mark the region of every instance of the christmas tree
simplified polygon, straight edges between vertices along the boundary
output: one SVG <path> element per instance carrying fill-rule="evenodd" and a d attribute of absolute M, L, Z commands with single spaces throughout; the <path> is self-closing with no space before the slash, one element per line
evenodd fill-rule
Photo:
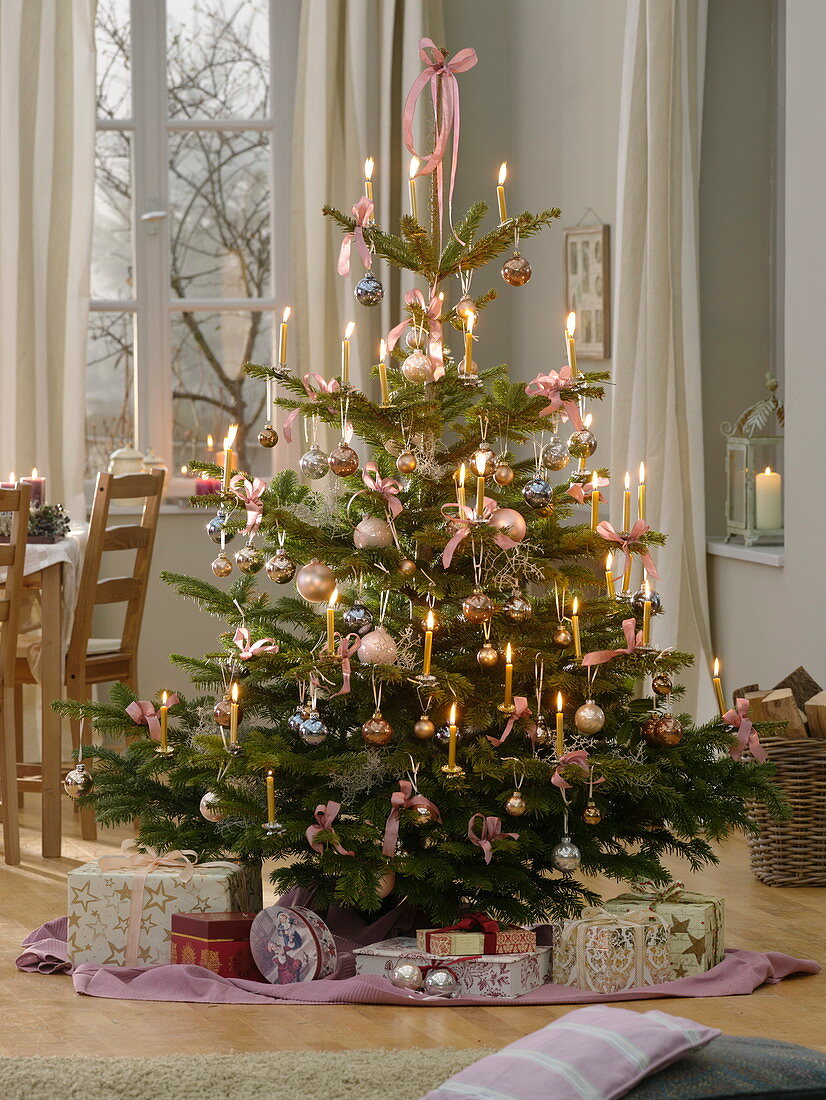
<path fill-rule="evenodd" d="M 158 848 L 191 848 L 207 859 L 229 853 L 257 860 L 275 857 L 277 887 L 312 886 L 319 911 L 334 901 L 370 914 L 406 898 L 434 923 L 450 923 L 465 906 L 519 924 L 571 912 L 595 898 L 575 872 L 668 881 L 662 858 L 681 855 L 695 869 L 716 859 L 712 844 L 733 830 L 751 828 L 745 806 L 756 799 L 783 813 L 768 765 L 741 751 L 759 745 L 746 720 L 733 713 L 699 726 L 673 708 L 681 693 L 675 679 L 691 655 L 656 649 L 656 549 L 664 539 L 646 524 L 644 483 L 633 510 L 628 489 L 621 522 L 599 522 L 600 491 L 611 475 L 596 460 L 588 408 L 603 397 L 607 374 L 577 368 L 574 335 L 559 328 L 564 367 L 549 346 L 550 367 L 528 383 L 511 381 L 507 366 L 485 363 L 482 321 L 497 292 L 477 289 L 483 268 L 499 261 L 506 292 L 515 294 L 532 274 L 520 244 L 554 223 L 558 209 L 508 216 L 502 175 L 497 224 L 483 232 L 489 207 L 478 201 L 454 224 L 444 158 L 456 120 L 457 74 L 476 61 L 467 50 L 452 58 L 428 45 L 429 64 L 412 94 L 433 85 L 435 151 L 419 159 L 430 202 L 411 185 L 411 209 L 396 234 L 375 223 L 369 187 L 349 215 L 329 207 L 323 211 L 345 234 L 338 272 L 349 274 L 351 248 L 366 268 L 354 291 L 366 309 L 382 298 L 381 265 L 395 265 L 421 278 L 373 370 L 374 394 L 350 385 L 348 338 L 338 378 L 288 370 L 285 327 L 279 363 L 246 367 L 287 415 L 288 433 L 303 422 L 310 445 L 297 470 L 282 470 L 267 484 L 233 468 L 231 447 L 222 467 L 202 464 L 207 475 L 224 478 L 222 492 L 196 501 L 217 511 L 207 530 L 221 546 L 214 585 L 179 573 L 165 579 L 220 623 L 212 650 L 202 657 L 173 655 L 172 662 L 195 684 L 194 696 L 143 702 L 117 684 L 108 704 L 60 704 L 65 713 L 90 720 L 102 736 L 124 741 L 126 748 L 86 747 L 95 767 L 73 786 L 104 825 L 139 821 L 139 842 Z M 327 456 L 316 440 L 320 423 L 341 432 L 341 442 Z M 238 538 L 237 580 L 225 545 Z M 259 441 L 272 447 L 277 433 L 269 423 Z"/>

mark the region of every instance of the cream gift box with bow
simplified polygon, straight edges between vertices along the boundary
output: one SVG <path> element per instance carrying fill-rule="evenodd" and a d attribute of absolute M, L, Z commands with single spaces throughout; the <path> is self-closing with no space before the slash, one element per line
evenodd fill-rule
<path fill-rule="evenodd" d="M 649 881 L 640 881 L 630 884 L 630 891 L 605 902 L 604 908 L 611 913 L 622 914 L 646 905 L 663 917 L 668 927 L 670 952 L 676 978 L 703 973 L 723 961 L 725 954 L 724 931 L 724 899 L 685 891 L 683 883 L 675 881 L 662 888 Z"/>
<path fill-rule="evenodd" d="M 659 984 L 668 981 L 673 977 L 668 944 L 668 931 L 664 920 L 651 910 L 639 908 L 639 902 L 636 910 L 623 915 L 609 913 L 600 908 L 586 906 L 580 919 L 564 922 L 555 939 L 553 957 L 553 983 L 604 993 Z"/>
<path fill-rule="evenodd" d="M 195 851 L 174 851 L 160 855 L 150 848 L 141 853 L 134 840 L 126 840 L 119 854 L 102 857 L 68 872 L 68 950 L 73 965 L 84 962 L 101 965 L 140 966 L 170 963 L 171 916 L 175 913 L 240 911 L 257 913 L 262 907 L 261 867 L 225 861 L 199 864 Z"/>

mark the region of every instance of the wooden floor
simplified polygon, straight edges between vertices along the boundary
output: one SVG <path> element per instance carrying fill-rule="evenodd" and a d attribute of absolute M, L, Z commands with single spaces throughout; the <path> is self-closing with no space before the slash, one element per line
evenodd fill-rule
<path fill-rule="evenodd" d="M 565 1006 L 472 1008 L 352 1006 L 211 1006 L 105 1000 L 75 995 L 70 977 L 19 973 L 12 964 L 26 932 L 65 912 L 65 874 L 70 867 L 118 846 L 124 834 L 109 833 L 95 846 L 74 838 L 67 839 L 62 860 L 43 860 L 39 855 L 39 805 L 30 796 L 23 818 L 23 864 L 17 869 L 0 864 L 0 1055 L 149 1055 L 270 1051 L 284 1049 L 408 1048 L 498 1046 L 512 1041 L 569 1011 Z M 808 958 L 826 960 L 826 891 L 814 889 L 770 889 L 750 877 L 745 842 L 737 838 L 723 846 L 721 866 L 688 880 L 689 885 L 727 898 L 727 945 L 755 949 L 773 949 Z M 641 1012 L 654 1007 L 722 1028 L 726 1034 L 765 1036 L 802 1043 L 826 1051 L 826 975 L 802 977 L 764 988 L 749 997 L 631 1002 L 628 1007 Z M 608 883 L 607 896 L 618 891 Z M 69 812 L 69 830 L 75 825 Z"/>

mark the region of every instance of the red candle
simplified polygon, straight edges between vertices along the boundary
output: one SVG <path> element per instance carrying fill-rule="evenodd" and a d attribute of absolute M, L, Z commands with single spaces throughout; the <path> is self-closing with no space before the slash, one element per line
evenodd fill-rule
<path fill-rule="evenodd" d="M 37 468 L 33 468 L 30 477 L 24 477 L 20 479 L 21 483 L 30 485 L 31 489 L 30 502 L 30 507 L 39 507 L 45 503 L 45 478 L 38 476 Z"/>

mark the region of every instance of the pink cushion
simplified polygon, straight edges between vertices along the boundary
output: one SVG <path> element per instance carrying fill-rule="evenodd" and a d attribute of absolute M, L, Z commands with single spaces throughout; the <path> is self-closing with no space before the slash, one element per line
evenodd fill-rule
<path fill-rule="evenodd" d="M 574 1010 L 545 1027 L 476 1062 L 431 1091 L 423 1100 L 600 1100 L 621 1097 L 644 1078 L 693 1052 L 721 1034 L 720 1030 L 656 1010 L 640 1013 L 625 1009 L 594 1005 Z"/>

